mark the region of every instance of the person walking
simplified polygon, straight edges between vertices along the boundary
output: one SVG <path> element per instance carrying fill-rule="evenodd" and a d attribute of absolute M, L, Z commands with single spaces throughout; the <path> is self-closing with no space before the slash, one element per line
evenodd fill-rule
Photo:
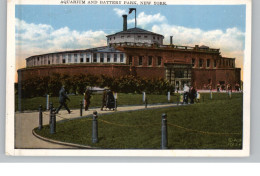
<path fill-rule="evenodd" d="M 105 89 L 104 88 L 102 100 L 102 104 L 101 111 L 103 111 L 103 108 L 106 106 L 107 102 L 107 90 Z"/>
<path fill-rule="evenodd" d="M 87 86 L 84 97 L 85 103 L 85 110 L 86 112 L 89 108 L 91 95 L 91 92 Z"/>
<path fill-rule="evenodd" d="M 184 85 L 184 90 L 183 88 L 184 94 L 184 103 L 188 104 L 189 88 L 185 83 Z"/>
<path fill-rule="evenodd" d="M 194 100 L 196 97 L 197 93 L 195 88 L 193 87 L 191 88 L 190 97 L 190 101 L 191 99 L 190 103 L 193 104 L 194 104 Z"/>
<path fill-rule="evenodd" d="M 59 103 L 60 105 L 56 111 L 57 114 L 62 107 L 63 105 L 68 112 L 70 114 L 71 112 L 66 103 L 66 99 L 67 100 L 71 101 L 70 100 L 67 95 L 65 91 L 65 86 L 63 85 L 59 92 Z"/>

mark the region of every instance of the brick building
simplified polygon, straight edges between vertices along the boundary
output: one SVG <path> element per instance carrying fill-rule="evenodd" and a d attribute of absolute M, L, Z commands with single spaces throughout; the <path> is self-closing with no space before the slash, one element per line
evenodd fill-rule
<path fill-rule="evenodd" d="M 98 75 L 102 74 L 114 77 L 131 74 L 137 76 L 151 78 L 162 78 L 166 79 L 172 84 L 181 89 L 185 83 L 197 87 L 197 89 L 207 89 L 210 87 L 214 90 L 218 84 L 226 85 L 230 84 L 233 89 L 235 84 L 240 84 L 240 75 L 241 69 L 235 67 L 235 58 L 222 57 L 220 53 L 220 49 L 214 49 L 207 46 L 182 46 L 174 45 L 171 36 L 169 45 L 163 45 L 164 36 L 142 29 L 136 27 L 127 30 L 127 16 L 123 14 L 123 31 L 113 34 L 107 36 L 107 46 L 83 50 L 77 50 L 43 54 L 32 56 L 26 59 L 26 68 L 18 69 L 18 80 L 28 79 L 32 76 L 46 76 L 55 73 L 77 74 L 81 73 L 86 74 L 94 74 Z"/>

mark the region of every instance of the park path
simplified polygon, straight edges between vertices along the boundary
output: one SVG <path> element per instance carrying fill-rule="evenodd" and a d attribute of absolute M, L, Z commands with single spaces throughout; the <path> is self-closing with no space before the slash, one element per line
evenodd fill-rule
<path fill-rule="evenodd" d="M 18 113 L 18 111 L 15 115 L 15 148 L 18 149 L 45 149 L 52 148 L 52 149 L 63 148 L 72 149 L 76 147 L 73 147 L 52 143 L 45 141 L 44 141 L 36 137 L 32 134 L 32 130 L 39 125 L 39 113 L 37 112 L 30 112 Z M 83 111 L 83 116 L 89 115 L 93 114 L 93 110 L 98 112 L 98 114 L 113 113 L 119 112 L 130 111 L 140 110 L 145 108 L 144 105 L 139 105 L 137 106 L 130 106 L 118 107 L 116 112 L 110 111 L 102 111 L 98 108 L 91 109 L 88 111 Z M 72 110 L 72 112 L 70 115 L 66 110 L 60 110 L 56 117 L 57 122 L 58 121 L 66 119 L 71 119 L 76 118 L 80 116 L 80 111 L 80 109 Z M 152 105 L 148 105 L 147 109 L 153 108 L 157 108 L 170 107 L 176 106 L 176 104 L 168 103 L 170 104 Z M 43 114 L 43 125 L 48 124 L 49 122 L 49 111 L 44 111 Z"/>

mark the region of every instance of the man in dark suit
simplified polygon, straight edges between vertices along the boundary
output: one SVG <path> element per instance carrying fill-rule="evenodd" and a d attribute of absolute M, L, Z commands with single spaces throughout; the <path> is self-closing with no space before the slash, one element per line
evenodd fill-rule
<path fill-rule="evenodd" d="M 70 102 L 70 100 L 67 95 L 65 91 L 65 87 L 64 84 L 59 92 L 59 101 L 60 105 L 57 110 L 56 112 L 57 114 L 62 107 L 63 105 L 68 112 L 70 115 L 71 112 L 66 103 L 66 100 L 69 100 Z"/>

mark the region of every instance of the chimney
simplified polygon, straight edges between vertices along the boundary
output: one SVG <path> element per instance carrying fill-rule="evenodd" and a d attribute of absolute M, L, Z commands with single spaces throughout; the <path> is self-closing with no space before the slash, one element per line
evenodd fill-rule
<path fill-rule="evenodd" d="M 123 19 L 123 31 L 126 31 L 127 29 L 127 15 L 122 15 Z"/>
<path fill-rule="evenodd" d="M 172 39 L 173 37 L 174 36 L 170 36 L 170 45 L 174 44 L 173 43 Z"/>

